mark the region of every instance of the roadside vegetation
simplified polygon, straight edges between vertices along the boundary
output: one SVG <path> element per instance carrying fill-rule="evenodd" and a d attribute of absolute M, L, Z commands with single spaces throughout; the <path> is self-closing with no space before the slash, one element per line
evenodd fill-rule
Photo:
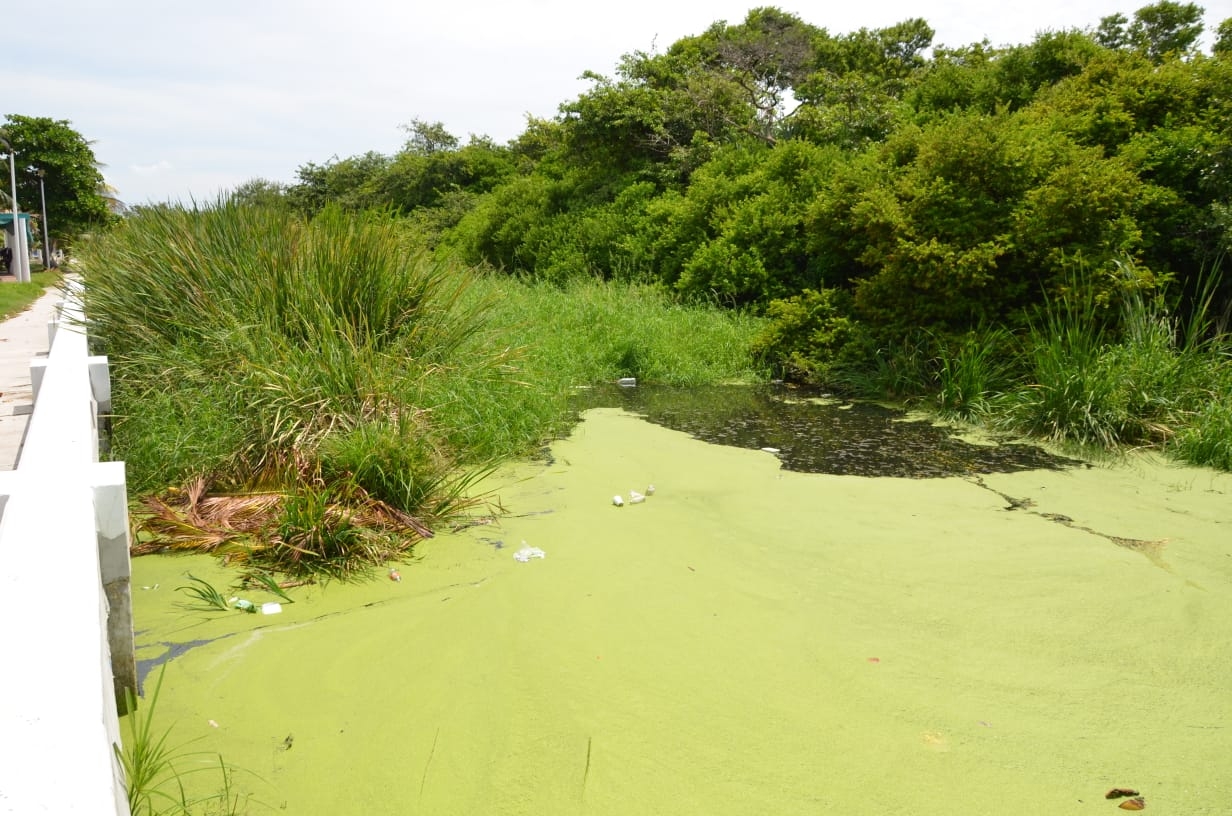
<path fill-rule="evenodd" d="M 61 277 L 58 271 L 42 270 L 31 272 L 31 281 L 22 283 L 7 282 L 0 286 L 0 319 L 7 319 L 23 312 L 44 294 L 48 288 L 57 284 Z"/>

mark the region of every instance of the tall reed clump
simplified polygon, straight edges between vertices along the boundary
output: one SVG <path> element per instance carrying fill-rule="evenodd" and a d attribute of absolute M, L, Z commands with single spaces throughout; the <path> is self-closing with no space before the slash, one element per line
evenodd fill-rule
<path fill-rule="evenodd" d="M 1222 461 L 1220 439 L 1226 420 L 1220 409 L 1232 393 L 1232 374 L 1228 366 L 1228 340 L 1207 319 L 1215 275 L 1205 275 L 1204 293 L 1184 324 L 1168 313 L 1161 296 L 1148 296 L 1135 282 L 1138 273 L 1129 264 L 1123 266 L 1119 308 L 1104 305 L 1087 282 L 1076 277 L 1064 296 L 1047 299 L 1038 319 L 1030 325 L 1023 345 L 1027 379 L 994 400 L 998 425 L 1057 441 L 1110 448 L 1122 445 L 1150 445 L 1166 448 L 1195 464 L 1217 464 Z"/>
<path fill-rule="evenodd" d="M 932 395 L 933 406 L 942 416 L 967 420 L 985 418 L 991 412 L 993 398 L 1013 384 L 1017 362 L 1014 356 L 1016 349 L 1013 334 L 1003 327 L 983 327 L 955 338 L 933 335 L 933 343 L 937 351 L 934 360 L 935 379 Z"/>
<path fill-rule="evenodd" d="M 514 350 L 468 342 L 484 326 L 484 301 L 463 296 L 472 280 L 463 269 L 430 259 L 405 243 L 396 220 L 385 214 L 346 215 L 332 208 L 310 221 L 279 210 L 240 206 L 226 199 L 210 207 L 148 207 L 81 253 L 90 336 L 112 363 L 115 382 L 114 454 L 127 461 L 134 492 L 157 493 L 179 487 L 152 504 L 162 531 L 177 530 L 180 543 L 231 548 L 236 557 L 298 572 L 334 571 L 353 552 L 366 562 L 393 556 L 461 505 L 468 478 L 459 466 L 475 462 L 449 443 L 450 432 L 435 420 L 424 383 L 445 373 L 462 383 L 503 377 Z M 285 500 L 253 503 L 252 493 L 280 495 Z M 206 501 L 220 493 L 233 494 L 231 505 Z M 314 520 L 327 522 L 319 535 L 305 531 Z M 204 532 L 189 536 L 183 524 Z"/>

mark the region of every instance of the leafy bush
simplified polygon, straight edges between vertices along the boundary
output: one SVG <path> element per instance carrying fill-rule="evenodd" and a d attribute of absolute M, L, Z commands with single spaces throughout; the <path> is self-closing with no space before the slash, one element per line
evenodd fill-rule
<path fill-rule="evenodd" d="M 852 337 L 851 298 L 840 290 L 824 289 L 820 291 L 807 290 L 790 298 L 772 301 L 766 309 L 768 324 L 758 336 L 753 346 L 754 354 L 771 364 L 775 371 L 783 378 L 813 383 L 832 383 L 835 364 L 840 352 Z"/>

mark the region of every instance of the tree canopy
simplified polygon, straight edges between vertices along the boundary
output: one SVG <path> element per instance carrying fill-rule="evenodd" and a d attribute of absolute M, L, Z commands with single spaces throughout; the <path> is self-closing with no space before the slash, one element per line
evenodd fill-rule
<path fill-rule="evenodd" d="M 1022 325 L 1043 300 L 1071 286 L 1076 269 L 1102 305 L 1145 291 L 1192 291 L 1232 243 L 1232 103 L 1231 20 L 1217 26 L 1210 54 L 1200 52 L 1204 10 L 1194 4 L 1161 0 L 1132 14 L 1107 16 L 1086 29 L 1043 30 L 1029 43 L 992 47 L 988 42 L 933 46 L 933 30 L 923 18 L 838 35 L 773 7 L 755 8 L 738 24 L 720 21 L 659 51 L 627 53 L 609 75 L 588 71 L 590 86 L 550 119 L 528 119 L 526 130 L 506 147 L 475 137 L 465 147 L 438 122 L 413 119 L 406 148 L 392 157 L 374 154 L 304 166 L 286 196 L 312 212 L 331 200 L 355 209 L 384 206 L 404 213 L 441 252 L 457 253 L 466 261 L 559 282 L 578 276 L 655 282 L 679 295 L 785 316 L 784 301 L 820 304 L 874 343 L 895 343 L 912 332 L 961 333 L 979 325 Z M 1218 296 L 1232 295 L 1226 279 Z"/>
<path fill-rule="evenodd" d="M 2 129 L 5 139 L 12 145 L 17 157 L 17 188 L 18 202 L 24 211 L 39 214 L 41 210 L 39 169 L 43 171 L 42 181 L 45 194 L 49 229 L 53 242 L 70 241 L 78 235 L 107 225 L 115 218 L 104 194 L 104 179 L 90 143 L 65 120 L 8 114 Z"/>

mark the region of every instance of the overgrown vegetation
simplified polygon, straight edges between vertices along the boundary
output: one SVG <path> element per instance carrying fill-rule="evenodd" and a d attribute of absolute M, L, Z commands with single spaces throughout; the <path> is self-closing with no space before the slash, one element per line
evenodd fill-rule
<path fill-rule="evenodd" d="M 1232 23 L 1218 25 L 1210 54 L 1199 51 L 1203 9 L 1163 0 L 1128 16 L 1110 15 L 1086 30 L 1042 31 L 1030 44 L 935 46 L 926 20 L 837 35 L 776 8 L 756 8 L 739 24 L 720 22 L 659 52 L 626 54 L 611 77 L 590 72 L 591 88 L 505 146 L 477 136 L 464 145 L 438 122 L 414 119 L 402 151 L 305 164 L 290 187 L 253 179 L 213 208 L 143 208 L 88 251 L 88 303 L 96 334 L 117 366 L 115 446 L 150 499 L 149 529 L 162 544 L 204 546 L 258 568 L 334 576 L 391 556 L 465 508 L 466 481 L 499 458 L 525 452 L 567 425 L 569 388 L 623 376 L 685 384 L 778 375 L 855 395 L 895 398 L 1066 443 L 1160 446 L 1192 462 L 1228 468 L 1232 394 L 1227 324 L 1232 284 L 1219 261 L 1232 243 Z"/>
<path fill-rule="evenodd" d="M 562 293 L 476 273 L 421 252 L 401 221 L 386 211 L 351 214 L 330 207 L 310 219 L 285 208 L 250 206 L 228 200 L 201 208 L 148 208 L 81 252 L 91 334 L 115 370 L 114 452 L 128 463 L 132 493 L 145 496 L 137 553 L 179 548 L 214 552 L 249 569 L 340 579 L 402 554 L 418 539 L 475 506 L 467 490 L 498 459 L 530 451 L 567 426 L 570 388 L 630 372 L 667 382 L 708 382 L 757 376 L 746 351 L 757 323 L 715 309 L 683 309 L 648 287 L 594 284 Z"/>
<path fill-rule="evenodd" d="M 393 204 L 406 210 L 436 252 L 564 287 L 576 279 L 650 283 L 686 302 L 713 303 L 769 318 L 754 351 L 782 376 L 857 395 L 922 400 L 953 416 L 980 418 L 1058 440 L 1102 445 L 1161 444 L 1191 461 L 1217 465 L 1227 457 L 1216 430 L 1226 425 L 1227 320 L 1232 287 L 1219 262 L 1230 245 L 1232 20 L 1218 25 L 1209 55 L 1198 50 L 1205 12 L 1194 4 L 1162 0 L 1127 16 L 1113 13 L 1088 29 L 1043 31 L 1029 44 L 932 47 L 933 31 L 923 19 L 838 35 L 775 8 L 756 8 L 739 24 L 720 22 L 659 52 L 626 54 L 611 77 L 590 72 L 591 88 L 504 147 L 479 139 L 462 149 L 438 124 L 415 121 L 404 153 L 378 161 L 372 156 L 307 167 L 280 199 L 293 208 L 340 200 L 355 208 Z M 376 191 L 433 185 L 438 197 L 396 198 Z"/>

